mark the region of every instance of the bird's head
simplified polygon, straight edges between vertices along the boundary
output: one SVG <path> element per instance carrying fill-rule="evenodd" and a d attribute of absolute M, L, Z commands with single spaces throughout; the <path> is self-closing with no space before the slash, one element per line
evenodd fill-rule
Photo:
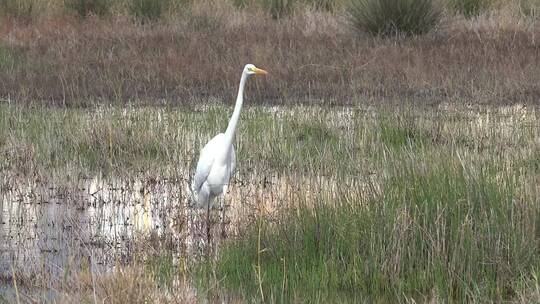
<path fill-rule="evenodd" d="M 268 73 L 265 70 L 257 68 L 255 65 L 251 64 L 247 64 L 244 68 L 244 73 L 246 73 L 248 75 L 265 75 Z"/>

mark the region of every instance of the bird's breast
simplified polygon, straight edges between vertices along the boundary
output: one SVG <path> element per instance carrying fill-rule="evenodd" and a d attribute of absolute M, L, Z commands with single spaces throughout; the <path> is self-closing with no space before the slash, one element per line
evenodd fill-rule
<path fill-rule="evenodd" d="M 207 182 L 209 186 L 212 193 L 216 195 L 221 193 L 223 189 L 223 186 L 227 185 L 229 181 L 230 175 L 230 168 L 225 163 L 220 165 L 213 165 L 211 171 L 207 178 Z"/>

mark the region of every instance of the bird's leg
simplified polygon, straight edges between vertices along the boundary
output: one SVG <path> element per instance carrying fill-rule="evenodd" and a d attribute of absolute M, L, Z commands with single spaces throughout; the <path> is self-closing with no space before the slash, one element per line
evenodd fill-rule
<path fill-rule="evenodd" d="M 228 192 L 228 185 L 225 185 L 223 189 L 223 195 L 221 199 L 220 219 L 220 226 L 221 234 L 221 238 L 226 238 L 225 216 L 226 203 L 225 205 L 225 203 Z"/>
<path fill-rule="evenodd" d="M 206 228 L 207 246 L 207 257 L 211 256 L 210 255 L 211 238 L 210 223 L 210 217 L 209 219 L 210 211 L 210 201 L 207 205 L 206 220 Z"/>

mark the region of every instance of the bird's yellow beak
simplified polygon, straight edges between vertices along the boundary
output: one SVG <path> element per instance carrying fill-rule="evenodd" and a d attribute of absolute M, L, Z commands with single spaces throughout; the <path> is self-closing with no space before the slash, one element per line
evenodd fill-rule
<path fill-rule="evenodd" d="M 256 68 L 256 67 L 251 70 L 257 75 L 264 75 L 268 74 L 268 72 L 262 69 Z"/>

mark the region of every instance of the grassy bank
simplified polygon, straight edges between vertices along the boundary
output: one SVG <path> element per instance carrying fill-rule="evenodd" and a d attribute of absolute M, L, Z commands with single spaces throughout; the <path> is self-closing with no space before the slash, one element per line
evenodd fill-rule
<path fill-rule="evenodd" d="M 540 90 L 535 80 L 540 71 L 537 37 L 539 32 L 538 22 L 521 14 L 518 6 L 502 5 L 481 11 L 480 15 L 469 20 L 448 11 L 437 28 L 423 36 L 404 38 L 378 38 L 355 30 L 351 27 L 343 9 L 335 11 L 314 10 L 305 5 L 297 6 L 294 13 L 275 21 L 262 6 L 250 6 L 241 10 L 228 1 L 203 1 L 190 4 L 189 8 L 176 10 L 152 24 L 140 24 L 121 11 L 101 17 L 78 18 L 61 10 L 26 22 L 10 17 L 0 20 L 0 98 L 16 102 L 79 105 L 134 102 L 152 104 L 181 104 L 192 101 L 200 102 L 215 99 L 226 101 L 233 100 L 242 66 L 249 61 L 270 71 L 268 78 L 255 80 L 247 86 L 252 102 L 281 104 L 321 102 L 339 104 L 354 104 L 369 100 L 383 101 L 412 100 L 419 103 L 467 102 L 489 104 L 538 103 Z"/>
<path fill-rule="evenodd" d="M 93 284 L 86 278 L 69 277 L 72 285 L 56 287 L 66 299 L 83 299 L 125 297 L 109 289 L 109 280 L 117 281 L 122 290 L 137 290 L 145 286 L 154 291 L 149 296 L 133 292 L 134 301 L 150 300 L 182 282 L 197 287 L 197 296 L 203 299 L 281 302 L 376 301 L 509 301 L 524 302 L 537 301 L 540 247 L 539 170 L 539 135 L 537 109 L 520 106 L 505 107 L 423 106 L 404 104 L 398 106 L 379 106 L 344 108 L 301 107 L 281 108 L 248 107 L 243 113 L 236 146 L 239 160 L 238 171 L 231 188 L 230 239 L 223 243 L 216 260 L 202 261 L 193 268 L 171 263 L 169 248 L 153 246 L 151 258 L 118 267 L 112 274 L 98 274 Z M 175 177 L 186 179 L 200 146 L 226 124 L 230 109 L 218 104 L 209 107 L 141 108 L 105 107 L 87 110 L 44 107 L 30 108 L 3 104 L 1 108 L 0 139 L 3 188 L 16 186 L 17 181 L 37 179 L 72 184 L 81 176 L 103 175 L 105 179 L 137 179 L 139 175 L 159 179 Z M 151 241 L 135 247 L 131 254 L 145 256 Z M 145 280 L 135 284 L 143 272 Z M 162 300 L 174 302 L 174 296 Z M 194 297 L 193 292 L 181 296 Z"/>

